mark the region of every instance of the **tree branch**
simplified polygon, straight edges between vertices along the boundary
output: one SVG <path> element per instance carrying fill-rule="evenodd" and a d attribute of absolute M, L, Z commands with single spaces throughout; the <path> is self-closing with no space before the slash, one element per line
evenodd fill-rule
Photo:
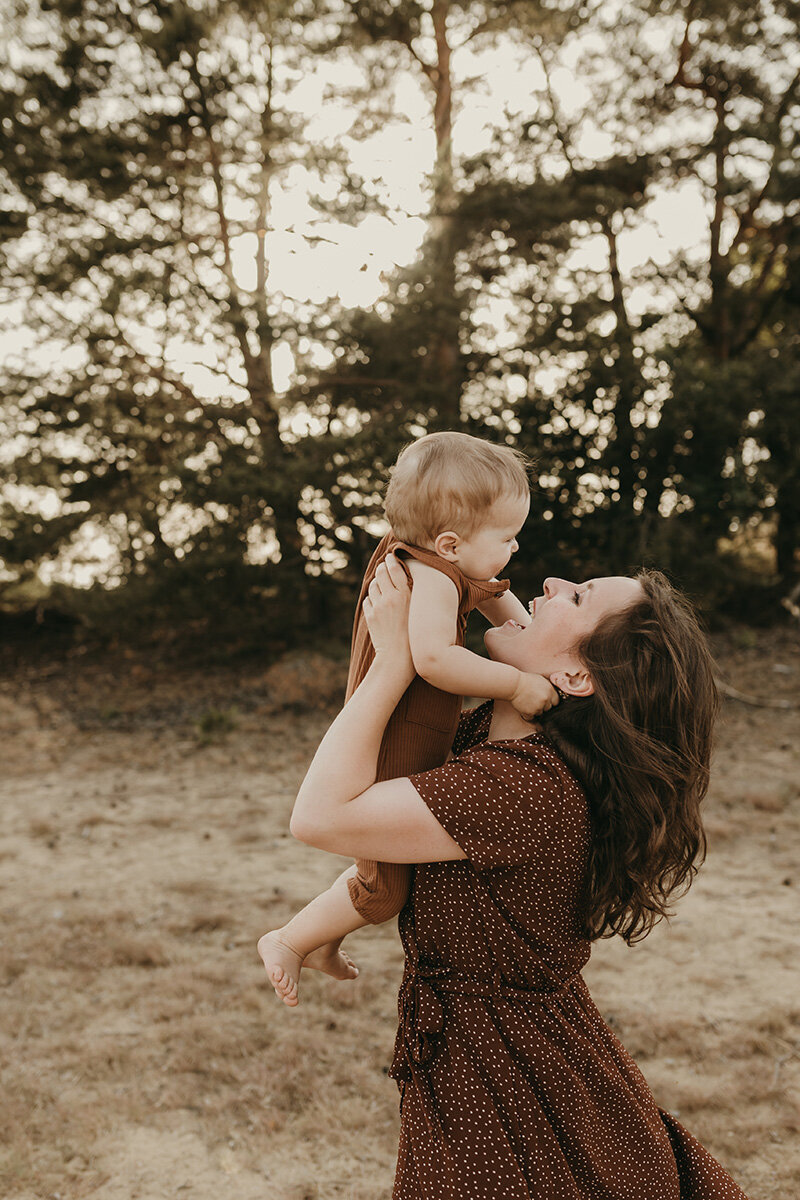
<path fill-rule="evenodd" d="M 431 82 L 435 82 L 437 71 L 435 66 L 426 62 L 414 48 L 410 29 L 406 23 L 402 28 L 398 22 L 393 28 L 391 34 L 376 37 L 375 29 L 371 24 L 361 13 L 357 0 L 349 0 L 350 11 L 358 27 L 368 34 L 374 44 L 381 40 L 391 40 L 406 47 L 414 59 Z"/>
<path fill-rule="evenodd" d="M 376 387 L 395 387 L 405 391 L 410 385 L 402 380 L 387 378 L 369 378 L 354 376 L 339 376 L 321 379 L 313 383 L 306 383 L 298 384 L 294 390 L 302 394 L 309 394 L 321 392 L 330 388 L 353 387 L 363 388 Z"/>
<path fill-rule="evenodd" d="M 535 42 L 535 49 L 544 73 L 546 89 L 551 110 L 554 128 L 571 171 L 575 172 L 577 170 L 568 134 L 563 127 L 561 118 L 552 85 L 549 66 L 542 50 L 541 39 L 537 38 Z"/>
<path fill-rule="evenodd" d="M 683 39 L 679 48 L 677 69 L 675 75 L 668 86 L 672 87 L 681 86 L 695 90 L 705 91 L 705 82 L 702 77 L 691 81 L 686 74 L 686 68 L 691 55 L 692 47 L 690 36 L 691 26 L 694 14 L 694 0 L 689 0 L 687 7 L 686 22 Z"/>
<path fill-rule="evenodd" d="M 235 387 L 247 390 L 247 380 L 237 380 L 229 373 L 220 368 L 211 366 L 201 361 L 191 360 L 181 364 L 190 367 L 201 368 L 226 381 Z"/>
<path fill-rule="evenodd" d="M 773 180 L 776 168 L 783 159 L 780 143 L 780 125 L 800 84 L 800 68 L 798 70 L 782 95 L 772 120 L 774 142 L 772 156 L 768 173 L 765 182 L 756 195 L 752 197 L 744 211 L 740 216 L 737 231 L 731 246 L 738 246 L 754 225 L 755 214 L 763 201 Z"/>
<path fill-rule="evenodd" d="M 675 286 L 675 281 L 664 274 L 651 256 L 644 265 L 652 268 L 660 280 L 672 289 L 676 301 L 687 317 L 705 334 L 709 333 L 710 327 L 691 306 L 685 297 L 680 295 Z"/>

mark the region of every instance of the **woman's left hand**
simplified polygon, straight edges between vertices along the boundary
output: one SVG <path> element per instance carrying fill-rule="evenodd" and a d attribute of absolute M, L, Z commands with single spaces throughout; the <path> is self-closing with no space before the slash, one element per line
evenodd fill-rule
<path fill-rule="evenodd" d="M 389 554 L 377 570 L 363 605 L 363 612 L 377 658 L 390 664 L 410 682 L 415 673 L 408 637 L 409 610 L 411 591 L 409 579 L 401 564 L 393 554 Z"/>

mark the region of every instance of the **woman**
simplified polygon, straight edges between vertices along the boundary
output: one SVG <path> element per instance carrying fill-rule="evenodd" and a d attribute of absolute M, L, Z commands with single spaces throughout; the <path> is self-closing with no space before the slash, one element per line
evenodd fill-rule
<path fill-rule="evenodd" d="M 676 888 L 689 883 L 705 845 L 698 807 L 707 787 L 711 732 L 717 704 L 708 649 L 689 609 L 656 572 L 632 578 L 600 578 L 578 586 L 550 578 L 531 607 L 531 622 L 488 629 L 485 641 L 491 658 L 549 676 L 565 699 L 532 730 L 509 704 L 499 701 L 464 715 L 449 763 L 414 777 L 373 783 L 383 728 L 415 672 L 407 643 L 408 584 L 398 563 L 390 558 L 371 586 L 364 610 L 377 655 L 368 675 L 328 731 L 301 786 L 290 825 L 298 839 L 340 855 L 417 864 L 411 897 L 399 920 L 406 958 L 392 1075 L 401 1088 L 401 1131 L 394 1199 L 402 1200 L 744 1200 L 742 1192 L 708 1153 L 670 1115 L 658 1110 L 641 1074 L 595 1009 L 581 975 L 593 938 L 619 933 L 630 942 L 646 934 L 667 909 Z"/>

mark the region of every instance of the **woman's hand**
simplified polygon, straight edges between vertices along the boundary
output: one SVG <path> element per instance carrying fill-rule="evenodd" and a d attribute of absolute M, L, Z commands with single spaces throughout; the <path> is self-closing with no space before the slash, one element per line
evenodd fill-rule
<path fill-rule="evenodd" d="M 382 660 L 404 676 L 407 687 L 415 673 L 408 637 L 409 608 L 411 591 L 410 583 L 406 573 L 395 556 L 390 553 L 377 570 L 363 605 L 363 611 L 377 659 Z"/>

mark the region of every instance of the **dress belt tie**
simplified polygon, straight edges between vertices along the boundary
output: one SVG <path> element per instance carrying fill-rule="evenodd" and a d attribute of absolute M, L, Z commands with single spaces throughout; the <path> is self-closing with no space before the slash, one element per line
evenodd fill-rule
<path fill-rule="evenodd" d="M 438 1051 L 444 1031 L 445 1015 L 441 997 L 447 995 L 484 999 L 505 999 L 523 1001 L 546 1001 L 564 994 L 578 977 L 578 973 L 548 989 L 520 988 L 504 983 L 499 975 L 491 979 L 460 975 L 445 967 L 431 968 L 416 966 L 406 970 L 398 996 L 399 1023 L 389 1076 L 402 1084 L 413 1081 L 423 1101 L 423 1110 L 427 1123 L 435 1134 L 442 1132 L 435 1099 L 426 1070 Z"/>

